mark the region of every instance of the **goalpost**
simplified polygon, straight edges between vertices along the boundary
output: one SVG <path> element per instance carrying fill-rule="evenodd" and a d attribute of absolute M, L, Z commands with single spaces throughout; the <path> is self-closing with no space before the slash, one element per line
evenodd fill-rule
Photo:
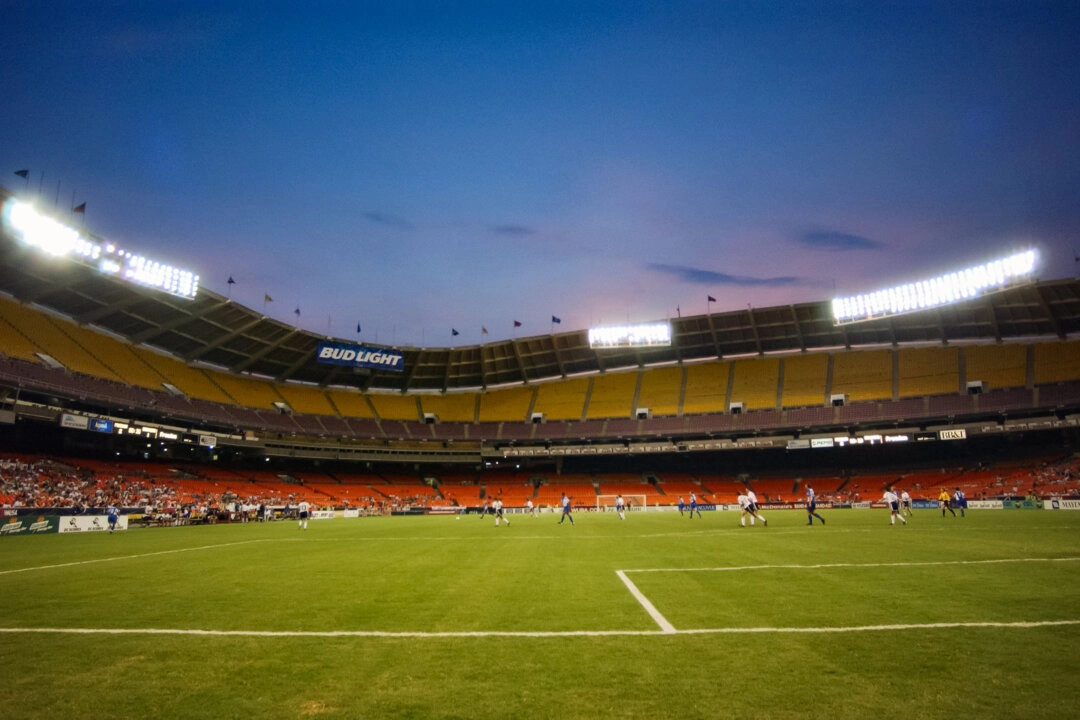
<path fill-rule="evenodd" d="M 647 495 L 643 494 L 622 494 L 626 511 L 641 511 L 647 509 Z M 603 511 L 614 512 L 618 494 L 603 494 L 597 496 L 597 511 Z"/>

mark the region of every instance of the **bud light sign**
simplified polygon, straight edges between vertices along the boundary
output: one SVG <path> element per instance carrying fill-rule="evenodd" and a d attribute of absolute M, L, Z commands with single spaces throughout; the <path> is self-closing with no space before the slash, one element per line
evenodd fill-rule
<path fill-rule="evenodd" d="M 319 344 L 316 357 L 319 363 L 323 363 L 401 372 L 404 370 L 404 354 L 400 351 L 384 348 L 378 348 L 340 343 L 324 342 Z"/>

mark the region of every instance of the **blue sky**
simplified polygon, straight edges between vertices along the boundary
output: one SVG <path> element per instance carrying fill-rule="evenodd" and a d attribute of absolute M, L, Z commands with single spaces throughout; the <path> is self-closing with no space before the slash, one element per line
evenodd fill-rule
<path fill-rule="evenodd" d="M 1069 2 L 312 3 L 301 9 L 278 3 L 38 3 L 6 3 L 0 70 L 6 113 L 0 128 L 0 183 L 21 192 L 16 170 L 31 169 L 29 188 L 64 208 L 86 201 L 89 231 L 199 272 L 204 286 L 251 307 L 281 319 L 324 334 L 384 344 L 440 346 L 465 345 L 549 332 L 602 324 L 829 299 L 980 262 L 1035 243 L 1046 279 L 1077 275 L 1074 253 L 1080 245 L 1080 4 Z"/>

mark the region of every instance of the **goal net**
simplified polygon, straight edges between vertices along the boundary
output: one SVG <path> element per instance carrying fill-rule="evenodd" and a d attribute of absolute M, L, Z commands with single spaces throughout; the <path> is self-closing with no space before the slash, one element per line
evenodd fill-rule
<path fill-rule="evenodd" d="M 646 509 L 647 505 L 647 496 L 644 494 L 623 494 L 622 496 L 626 510 L 633 510 L 638 511 Z M 615 494 L 603 494 L 597 496 L 597 510 L 612 512 L 616 510 L 616 502 L 619 495 Z"/>

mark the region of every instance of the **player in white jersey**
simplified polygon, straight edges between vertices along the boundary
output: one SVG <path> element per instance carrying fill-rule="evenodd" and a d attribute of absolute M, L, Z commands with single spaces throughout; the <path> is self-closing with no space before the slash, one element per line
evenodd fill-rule
<path fill-rule="evenodd" d="M 625 520 L 625 502 L 623 497 L 620 493 L 616 499 L 615 503 L 615 507 L 620 519 Z"/>
<path fill-rule="evenodd" d="M 746 488 L 746 492 L 747 504 L 746 508 L 747 512 L 762 521 L 763 525 L 767 526 L 767 520 L 759 514 L 758 503 L 756 495 L 751 489 Z"/>
<path fill-rule="evenodd" d="M 532 500 L 527 498 L 526 505 L 526 510 L 532 517 L 536 517 L 537 515 L 536 509 Z"/>
<path fill-rule="evenodd" d="M 740 494 L 737 499 L 738 504 L 740 508 L 740 527 L 746 527 L 746 516 L 749 514 L 747 508 L 749 501 L 746 494 Z M 752 514 L 750 517 L 750 523 L 752 527 L 755 523 L 755 518 Z"/>
<path fill-rule="evenodd" d="M 298 527 L 306 530 L 307 528 L 310 506 L 306 500 L 301 500 L 298 507 L 299 524 Z"/>
<path fill-rule="evenodd" d="M 895 525 L 895 521 L 898 517 L 905 526 L 907 522 L 900 512 L 900 497 L 890 488 L 885 491 L 883 498 L 890 509 L 890 525 Z"/>
<path fill-rule="evenodd" d="M 492 503 L 492 508 L 495 515 L 495 526 L 498 527 L 500 523 L 500 520 L 504 520 L 509 527 L 510 522 L 508 518 L 505 517 L 503 510 L 503 503 L 501 499 L 497 499 Z"/>
<path fill-rule="evenodd" d="M 912 516 L 912 501 L 911 497 L 907 491 L 903 490 L 900 495 L 900 501 L 901 515 L 905 512 L 909 517 Z"/>

